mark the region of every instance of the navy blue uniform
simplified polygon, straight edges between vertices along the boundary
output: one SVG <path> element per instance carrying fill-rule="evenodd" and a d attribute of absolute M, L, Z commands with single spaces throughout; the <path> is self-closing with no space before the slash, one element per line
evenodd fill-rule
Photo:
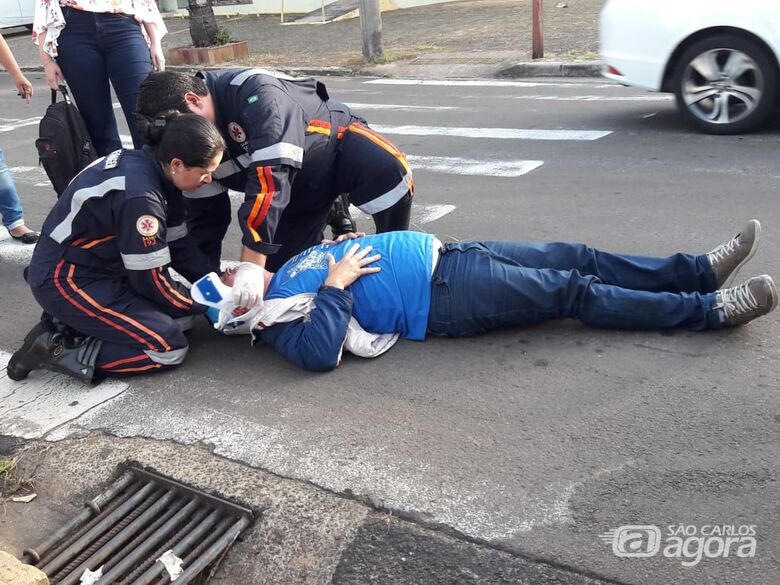
<path fill-rule="evenodd" d="M 83 334 L 103 340 L 95 369 L 113 377 L 151 371 L 180 364 L 186 355 L 188 344 L 176 319 L 206 312 L 206 308 L 194 302 L 187 289 L 172 279 L 167 267 L 178 251 L 168 246 L 166 225 L 168 214 L 183 217 L 183 201 L 180 193 L 167 179 L 152 154 L 146 151 L 121 150 L 98 160 L 75 177 L 47 217 L 26 276 L 34 296 L 46 312 Z M 182 257 L 192 260 L 194 256 L 183 253 Z"/>
<path fill-rule="evenodd" d="M 391 208 L 413 191 L 412 174 L 404 155 L 386 139 L 369 129 L 364 120 L 353 114 L 346 105 L 330 100 L 322 83 L 310 78 L 294 78 L 265 69 L 233 70 L 201 73 L 215 104 L 217 124 L 227 141 L 228 155 L 214 174 L 215 181 L 185 195 L 188 200 L 188 232 L 210 259 L 210 266 L 203 268 L 202 274 L 219 269 L 221 242 L 230 221 L 230 205 L 226 190 L 230 188 L 245 192 L 244 202 L 238 212 L 243 246 L 268 256 L 267 268 L 273 272 L 288 259 L 321 240 L 328 213 L 334 200 L 342 193 L 348 193 L 351 202 L 366 213 L 374 215 Z M 387 229 L 407 229 L 407 217 L 401 225 L 388 225 Z"/>

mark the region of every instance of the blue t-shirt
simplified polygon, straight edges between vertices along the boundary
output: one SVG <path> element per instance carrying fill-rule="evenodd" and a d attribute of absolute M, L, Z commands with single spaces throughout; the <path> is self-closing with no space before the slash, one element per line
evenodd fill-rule
<path fill-rule="evenodd" d="M 380 266 L 381 272 L 362 276 L 347 289 L 353 294 L 353 316 L 366 331 L 377 333 L 400 333 L 402 337 L 414 340 L 424 340 L 430 306 L 433 245 L 434 235 L 409 231 L 400 231 L 367 236 L 333 245 L 323 244 L 310 248 L 294 257 L 284 264 L 269 283 L 266 299 L 284 298 L 303 293 L 316 293 L 327 277 L 329 252 L 338 262 L 350 247 L 356 243 L 363 247 L 370 245 L 374 248 L 369 254 L 381 253 L 381 259 L 370 266 Z"/>

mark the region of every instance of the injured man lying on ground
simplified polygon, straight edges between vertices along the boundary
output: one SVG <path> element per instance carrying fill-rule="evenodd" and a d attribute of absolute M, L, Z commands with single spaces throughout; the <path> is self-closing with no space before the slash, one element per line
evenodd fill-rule
<path fill-rule="evenodd" d="M 264 304 L 238 317 L 224 304 L 217 314 L 211 313 L 217 329 L 226 334 L 248 333 L 270 344 L 294 364 L 312 371 L 328 371 L 339 365 L 343 349 L 362 357 L 375 357 L 387 351 L 400 337 L 421 342 L 428 335 L 456 337 L 477 335 L 495 329 L 530 325 L 553 319 L 578 319 L 589 326 L 608 329 L 639 330 L 669 329 L 712 330 L 742 325 L 773 310 L 778 305 L 778 291 L 770 275 L 760 275 L 732 287 L 736 274 L 756 252 L 760 235 L 760 222 L 751 219 L 738 235 L 709 252 L 697 255 L 677 253 L 665 258 L 612 254 L 574 243 L 532 243 L 480 241 L 443 244 L 432 234 L 405 231 L 358 237 L 353 234 L 306 249 L 283 265 L 275 275 L 269 275 Z M 232 271 L 227 270 L 218 286 L 232 286 Z M 194 287 L 214 290 L 214 285 L 202 279 Z"/>

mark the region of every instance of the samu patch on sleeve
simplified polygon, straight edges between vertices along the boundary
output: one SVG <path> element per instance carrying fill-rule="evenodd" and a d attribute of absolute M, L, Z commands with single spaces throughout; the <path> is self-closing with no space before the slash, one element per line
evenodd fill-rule
<path fill-rule="evenodd" d="M 149 237 L 156 236 L 159 230 L 159 220 L 155 217 L 151 215 L 143 215 L 137 220 L 136 227 L 137 231 L 144 237 Z"/>
<path fill-rule="evenodd" d="M 251 95 L 253 96 L 249 96 L 246 101 L 247 101 L 248 104 L 252 104 L 258 101 L 259 100 L 259 96 L 255 95 Z"/>

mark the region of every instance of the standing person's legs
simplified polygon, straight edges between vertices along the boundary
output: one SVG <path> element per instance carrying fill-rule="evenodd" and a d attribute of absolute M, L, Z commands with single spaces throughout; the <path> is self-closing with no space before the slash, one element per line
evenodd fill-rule
<path fill-rule="evenodd" d="M 716 279 L 706 254 L 694 255 L 679 253 L 663 258 L 608 253 L 576 243 L 561 242 L 541 244 L 536 243 L 487 241 L 482 243 L 497 255 L 529 268 L 545 268 L 559 270 L 576 270 L 582 274 L 597 276 L 602 283 L 630 289 L 654 292 L 711 292 L 717 289 Z"/>
<path fill-rule="evenodd" d="M 149 48 L 143 36 L 140 24 L 131 16 L 102 14 L 103 24 L 101 40 L 106 60 L 108 74 L 120 103 L 132 137 L 135 148 L 140 148 L 142 144 L 136 131 L 135 114 L 139 86 L 153 69 Z"/>
<path fill-rule="evenodd" d="M 24 225 L 23 212 L 20 200 L 9 168 L 5 160 L 2 150 L 0 148 L 0 214 L 3 226 L 9 231 L 14 230 Z"/>
<path fill-rule="evenodd" d="M 106 62 L 99 37 L 99 14 L 64 7 L 66 25 L 58 39 L 58 55 L 57 60 L 85 123 L 98 155 L 102 156 L 122 147 L 114 115 Z"/>
<path fill-rule="evenodd" d="M 682 293 L 654 293 L 601 284 L 595 276 L 582 274 L 576 270 L 563 270 L 528 268 L 497 255 L 480 243 L 449 244 L 444 250 L 433 278 L 431 308 L 428 326 L 432 334 L 450 336 L 469 336 L 500 328 L 534 324 L 553 319 L 573 318 L 595 327 L 632 330 L 647 329 L 683 328 L 697 330 L 721 327 L 720 315 L 714 308 L 716 294 Z"/>
<path fill-rule="evenodd" d="M 377 233 L 409 229 L 413 192 L 413 182 L 412 173 L 404 154 L 388 140 L 364 125 L 354 122 L 343 132 L 336 161 L 338 193 L 349 193 L 349 201 L 364 212 L 373 216 Z"/>

